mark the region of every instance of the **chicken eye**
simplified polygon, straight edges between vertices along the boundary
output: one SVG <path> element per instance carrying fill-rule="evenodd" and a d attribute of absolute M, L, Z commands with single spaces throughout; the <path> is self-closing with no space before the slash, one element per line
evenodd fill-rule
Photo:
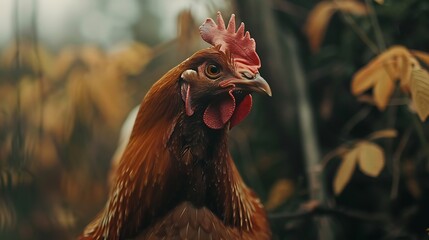
<path fill-rule="evenodd" d="M 219 77 L 221 73 L 221 69 L 218 65 L 214 64 L 207 64 L 205 70 L 205 72 L 206 76 L 212 79 L 215 79 Z"/>

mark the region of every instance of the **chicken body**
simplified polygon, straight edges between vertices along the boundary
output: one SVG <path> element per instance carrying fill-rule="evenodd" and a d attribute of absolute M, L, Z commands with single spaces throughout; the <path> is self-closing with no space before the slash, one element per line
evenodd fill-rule
<path fill-rule="evenodd" d="M 268 84 L 256 73 L 238 72 L 229 53 L 221 50 L 219 45 L 207 49 L 201 50 L 171 70 L 154 84 L 142 101 L 129 142 L 119 163 L 110 195 L 105 207 L 93 222 L 88 225 L 80 239 L 262 239 L 269 239 L 271 234 L 264 209 L 256 195 L 245 185 L 236 168 L 227 146 L 227 135 L 230 127 L 240 122 L 251 109 L 251 92 L 256 91 L 271 94 Z"/>

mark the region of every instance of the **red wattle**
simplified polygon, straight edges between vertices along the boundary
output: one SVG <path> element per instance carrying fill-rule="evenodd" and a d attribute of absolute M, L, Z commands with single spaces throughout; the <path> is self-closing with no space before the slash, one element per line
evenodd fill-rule
<path fill-rule="evenodd" d="M 236 105 L 235 98 L 230 90 L 229 94 L 222 98 L 217 99 L 212 102 L 206 109 L 203 116 L 203 120 L 206 125 L 210 128 L 215 129 L 220 129 L 224 127 L 226 123 L 230 120 L 234 113 Z"/>
<path fill-rule="evenodd" d="M 241 122 L 250 112 L 252 105 L 252 96 L 249 94 L 244 97 L 244 98 L 239 104 L 234 112 L 234 113 L 231 118 L 231 120 L 230 129 Z"/>

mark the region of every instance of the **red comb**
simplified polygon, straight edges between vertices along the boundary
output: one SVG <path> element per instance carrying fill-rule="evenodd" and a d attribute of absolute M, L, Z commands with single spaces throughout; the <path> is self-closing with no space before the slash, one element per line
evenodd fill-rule
<path fill-rule="evenodd" d="M 231 16 L 227 28 L 225 28 L 225 24 L 220 11 L 217 14 L 217 25 L 212 18 L 208 18 L 200 27 L 200 34 L 203 40 L 214 46 L 221 45 L 220 50 L 225 52 L 228 51 L 230 52 L 237 70 L 247 70 L 255 74 L 258 72 L 258 68 L 261 66 L 259 57 L 255 50 L 256 46 L 255 41 L 250 35 L 248 31 L 244 32 L 244 23 L 241 23 L 236 32 L 235 17 L 234 13 Z"/>

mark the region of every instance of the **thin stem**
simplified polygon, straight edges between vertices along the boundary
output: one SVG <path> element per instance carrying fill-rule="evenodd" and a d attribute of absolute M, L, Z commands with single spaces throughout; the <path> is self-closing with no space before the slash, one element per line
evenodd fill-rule
<path fill-rule="evenodd" d="M 345 136 L 361 121 L 365 118 L 367 117 L 371 110 L 371 107 L 365 107 L 354 115 L 345 125 L 341 133 L 342 133 L 341 135 Z"/>
<path fill-rule="evenodd" d="M 277 10 L 279 10 L 291 16 L 293 16 L 302 19 L 306 16 L 308 15 L 308 10 L 298 5 L 288 1 L 274 0 L 274 4 L 273 8 Z"/>
<path fill-rule="evenodd" d="M 331 160 L 337 156 L 339 156 L 345 153 L 350 149 L 348 148 L 343 145 L 329 152 L 322 158 L 321 163 L 321 167 L 324 169 L 330 160 Z"/>
<path fill-rule="evenodd" d="M 369 10 L 369 14 L 371 22 L 373 26 L 376 39 L 379 51 L 382 52 L 386 49 L 386 45 L 384 39 L 382 35 L 381 26 L 380 28 L 379 22 L 377 18 L 376 13 L 373 7 L 372 2 L 371 0 L 365 0 L 367 6 Z"/>
<path fill-rule="evenodd" d="M 377 55 L 380 52 L 378 47 L 377 46 L 368 36 L 357 24 L 353 18 L 348 14 L 346 13 L 341 11 L 341 14 L 343 19 L 352 29 L 358 36 L 368 47 L 373 53 Z"/>
<path fill-rule="evenodd" d="M 426 153 L 429 157 L 429 153 L 428 142 L 424 134 L 424 130 L 419 119 L 416 114 L 410 112 L 411 117 L 413 121 L 416 133 L 417 133 L 419 140 L 424 150 L 425 148 L 426 152 Z"/>
<path fill-rule="evenodd" d="M 387 117 L 386 122 L 386 127 L 394 129 L 396 124 L 398 108 L 399 107 L 395 105 L 391 105 L 387 110 L 385 116 Z M 393 155 L 392 155 L 394 151 L 393 148 L 393 143 L 394 143 L 393 139 L 387 139 L 385 147 L 386 153 L 386 158 L 389 159 L 393 159 Z M 396 87 L 392 97 L 396 98 L 400 96 L 399 88 L 397 87 Z M 394 166 L 393 165 L 393 160 L 392 162 L 388 162 L 387 167 L 391 170 L 393 171 Z"/>
<path fill-rule="evenodd" d="M 409 128 L 405 133 L 401 139 L 401 140 L 393 156 L 392 161 L 392 185 L 391 189 L 390 198 L 393 200 L 397 198 L 399 185 L 400 177 L 400 161 L 401 157 L 406 145 L 407 145 L 409 138 L 411 134 L 411 128 Z"/>

